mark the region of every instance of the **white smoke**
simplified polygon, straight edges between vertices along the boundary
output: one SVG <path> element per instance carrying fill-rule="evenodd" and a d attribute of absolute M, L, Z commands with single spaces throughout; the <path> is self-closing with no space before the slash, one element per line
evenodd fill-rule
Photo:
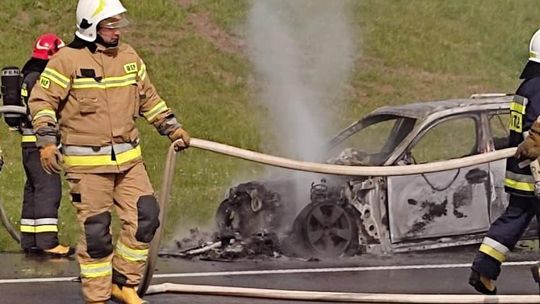
<path fill-rule="evenodd" d="M 344 85 L 348 79 L 353 68 L 356 51 L 351 24 L 348 19 L 347 0 L 254 0 L 248 16 L 247 42 L 249 55 L 255 70 L 255 77 L 258 89 L 257 98 L 268 111 L 268 120 L 264 125 L 274 141 L 271 146 L 277 148 L 284 156 L 306 160 L 317 160 L 323 144 L 327 141 L 330 133 L 328 127 L 334 118 L 332 114 L 340 107 Z"/>

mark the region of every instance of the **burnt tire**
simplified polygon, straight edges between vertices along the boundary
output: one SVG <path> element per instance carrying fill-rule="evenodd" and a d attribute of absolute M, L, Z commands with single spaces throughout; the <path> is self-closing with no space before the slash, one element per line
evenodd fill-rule
<path fill-rule="evenodd" d="M 313 256 L 331 258 L 331 257 L 350 256 L 358 252 L 359 247 L 357 215 L 352 206 L 348 204 L 338 204 L 331 202 L 319 202 L 308 204 L 299 214 L 295 220 L 293 228 L 293 233 L 296 239 L 301 239 L 303 250 Z"/>

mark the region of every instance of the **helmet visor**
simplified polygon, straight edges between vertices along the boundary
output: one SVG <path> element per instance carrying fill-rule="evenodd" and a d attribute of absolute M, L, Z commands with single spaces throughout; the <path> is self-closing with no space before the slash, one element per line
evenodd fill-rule
<path fill-rule="evenodd" d="M 123 28 L 129 25 L 130 23 L 128 19 L 123 15 L 125 14 L 121 14 L 105 19 L 99 23 L 99 27 L 103 28 L 112 29 L 116 29 Z"/>

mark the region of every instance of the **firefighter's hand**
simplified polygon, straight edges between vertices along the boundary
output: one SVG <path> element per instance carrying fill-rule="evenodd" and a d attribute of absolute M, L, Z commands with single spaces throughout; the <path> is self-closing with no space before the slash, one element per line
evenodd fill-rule
<path fill-rule="evenodd" d="M 61 168 L 62 157 L 60 153 L 55 144 L 50 144 L 45 146 L 40 149 L 40 158 L 41 164 L 44 170 L 49 174 L 60 174 L 62 167 Z"/>
<path fill-rule="evenodd" d="M 168 136 L 171 141 L 175 143 L 174 147 L 175 151 L 179 151 L 188 148 L 190 143 L 190 137 L 189 133 L 185 130 L 181 128 L 179 128 L 169 134 Z M 176 141 L 180 139 L 182 140 L 180 141 Z"/>
<path fill-rule="evenodd" d="M 518 147 L 515 156 L 518 160 L 527 159 L 534 160 L 540 157 L 540 121 L 536 120 L 532 125 L 528 133 L 528 135 L 524 140 Z"/>

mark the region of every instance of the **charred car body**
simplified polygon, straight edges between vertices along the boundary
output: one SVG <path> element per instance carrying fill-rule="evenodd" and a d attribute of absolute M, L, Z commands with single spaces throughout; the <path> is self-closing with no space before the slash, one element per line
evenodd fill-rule
<path fill-rule="evenodd" d="M 502 213 L 508 202 L 503 187 L 505 160 L 498 161 L 452 170 L 416 175 L 381 177 L 326 176 L 291 173 L 291 178 L 243 183 L 231 188 L 217 211 L 216 220 L 219 231 L 223 236 L 238 234 L 245 238 L 252 235 L 270 233 L 275 234 L 285 252 L 296 255 L 336 256 L 357 254 L 362 252 L 387 253 L 429 249 L 478 243 L 493 221 Z M 395 166 L 433 162 L 469 156 L 505 148 L 507 144 L 509 109 L 512 96 L 485 94 L 469 98 L 427 102 L 379 108 L 337 134 L 329 143 L 329 163 L 356 166 Z"/>

